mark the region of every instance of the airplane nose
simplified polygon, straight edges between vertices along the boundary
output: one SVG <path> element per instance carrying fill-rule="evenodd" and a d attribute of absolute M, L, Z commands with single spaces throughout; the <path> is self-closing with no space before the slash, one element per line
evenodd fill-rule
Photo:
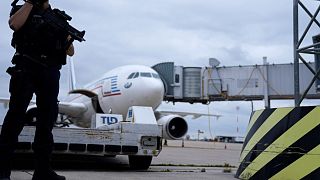
<path fill-rule="evenodd" d="M 157 93 L 162 93 L 164 89 L 163 83 L 159 81 L 157 81 L 152 83 L 151 83 L 148 85 L 149 87 L 152 91 L 152 92 Z"/>
<path fill-rule="evenodd" d="M 164 92 L 164 87 L 163 83 L 159 80 L 156 80 L 152 79 L 151 81 L 147 79 L 143 82 L 142 82 L 141 86 L 142 86 L 144 90 L 141 94 L 144 101 L 147 101 L 150 106 L 158 106 L 161 102 L 163 100 Z"/>
<path fill-rule="evenodd" d="M 163 84 L 158 82 L 155 82 L 151 83 L 145 83 L 145 85 L 143 85 L 147 88 L 145 89 L 148 89 L 147 93 L 144 95 L 147 95 L 151 97 L 154 97 L 163 96 L 164 90 Z"/>

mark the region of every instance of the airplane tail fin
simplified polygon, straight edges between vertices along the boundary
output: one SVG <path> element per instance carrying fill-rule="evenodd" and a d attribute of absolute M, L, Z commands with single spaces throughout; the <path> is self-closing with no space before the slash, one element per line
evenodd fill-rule
<path fill-rule="evenodd" d="M 76 88 L 76 80 L 74 68 L 74 65 L 72 57 L 69 57 L 69 91 L 75 90 Z"/>

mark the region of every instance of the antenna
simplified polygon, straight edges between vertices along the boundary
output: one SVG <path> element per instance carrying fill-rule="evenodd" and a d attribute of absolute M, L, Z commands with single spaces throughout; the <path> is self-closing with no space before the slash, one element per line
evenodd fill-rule
<path fill-rule="evenodd" d="M 75 76 L 74 65 L 72 57 L 67 58 L 69 59 L 69 91 L 75 90 L 76 88 L 76 80 Z"/>

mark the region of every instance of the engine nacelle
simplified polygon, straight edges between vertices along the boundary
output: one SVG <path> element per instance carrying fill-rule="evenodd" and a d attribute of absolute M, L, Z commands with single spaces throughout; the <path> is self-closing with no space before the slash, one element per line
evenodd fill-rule
<path fill-rule="evenodd" d="M 165 139 L 174 140 L 179 139 L 186 135 L 186 134 L 188 130 L 188 125 L 186 121 L 183 117 L 176 115 L 168 115 L 160 118 L 157 122 L 163 126 L 163 138 Z"/>

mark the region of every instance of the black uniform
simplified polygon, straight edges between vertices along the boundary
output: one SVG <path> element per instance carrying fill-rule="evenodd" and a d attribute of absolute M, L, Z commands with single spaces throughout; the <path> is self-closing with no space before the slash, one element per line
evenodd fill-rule
<path fill-rule="evenodd" d="M 42 19 L 40 10 L 33 8 L 24 26 L 13 34 L 12 46 L 17 50 L 11 62 L 16 66 L 7 69 L 11 77 L 9 90 L 11 95 L 10 98 L 9 109 L 5 117 L 0 137 L 0 176 L 10 176 L 12 156 L 20 133 L 23 128 L 26 111 L 34 93 L 36 94 L 37 116 L 35 139 L 34 138 L 33 149 L 35 153 L 36 165 L 36 171 L 40 172 L 50 170 L 50 157 L 53 147 L 53 142 L 52 129 L 57 117 L 58 109 L 57 98 L 59 91 L 60 68 L 66 62 L 66 54 L 67 34 L 51 27 Z M 15 7 L 12 11 L 10 15 L 12 15 L 17 11 L 19 7 Z M 52 11 L 50 7 L 47 11 Z"/>

